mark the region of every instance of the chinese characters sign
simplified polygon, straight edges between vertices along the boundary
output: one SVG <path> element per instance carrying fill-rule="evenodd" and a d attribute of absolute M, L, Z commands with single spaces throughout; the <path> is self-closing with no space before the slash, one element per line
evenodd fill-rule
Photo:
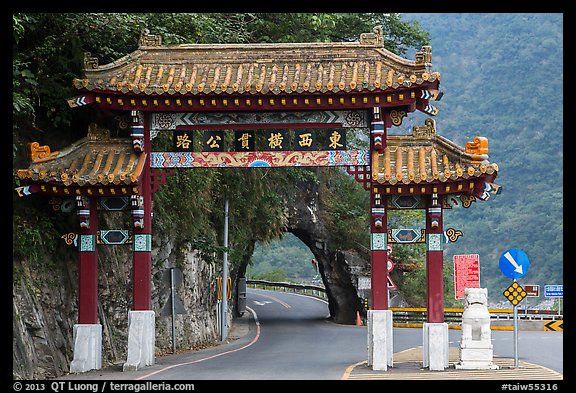
<path fill-rule="evenodd" d="M 194 132 L 202 133 L 202 152 L 219 152 L 232 151 L 241 152 L 264 151 L 338 151 L 347 149 L 346 129 L 338 128 L 330 129 L 297 129 L 293 130 L 285 129 L 273 129 L 257 131 L 253 130 L 234 130 L 231 146 L 226 145 L 231 139 L 226 137 L 226 130 L 207 130 L 203 131 L 183 130 L 173 130 L 173 151 L 180 152 L 194 152 Z"/>
<path fill-rule="evenodd" d="M 328 135 L 329 142 L 327 150 L 345 150 L 346 148 L 346 135 L 344 132 L 336 130 L 331 130 L 333 131 L 329 131 L 329 137 Z"/>
<path fill-rule="evenodd" d="M 174 131 L 173 138 L 173 147 L 175 151 L 193 151 L 193 131 Z"/>
<path fill-rule="evenodd" d="M 317 142 L 316 137 L 316 133 L 312 130 L 297 130 L 295 133 L 295 150 L 316 150 L 316 146 Z"/>
<path fill-rule="evenodd" d="M 465 299 L 464 288 L 480 288 L 479 273 L 479 254 L 466 254 L 464 255 L 454 255 L 453 259 L 454 263 L 454 277 L 455 299 Z"/>
<path fill-rule="evenodd" d="M 204 131 L 204 136 L 203 151 L 220 152 L 224 151 L 224 131 Z"/>
<path fill-rule="evenodd" d="M 289 142 L 287 132 L 287 130 L 266 130 L 265 132 L 266 146 L 264 150 L 274 151 L 283 150 L 288 150 L 288 146 Z"/>
<path fill-rule="evenodd" d="M 255 151 L 255 136 L 254 131 L 235 130 L 235 137 L 234 141 L 235 151 Z"/>

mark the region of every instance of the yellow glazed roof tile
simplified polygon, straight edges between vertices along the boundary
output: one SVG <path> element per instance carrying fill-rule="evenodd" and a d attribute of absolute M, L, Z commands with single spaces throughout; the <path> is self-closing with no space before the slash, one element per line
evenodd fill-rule
<path fill-rule="evenodd" d="M 31 147 L 31 157 L 35 157 L 27 168 L 17 170 L 17 175 L 22 179 L 26 179 L 41 183 L 47 183 L 55 185 L 76 186 L 93 186 L 134 185 L 138 183 L 142 172 L 146 154 L 134 152 L 131 139 L 127 138 L 110 138 L 108 130 L 90 126 L 87 136 L 64 149 L 39 158 L 34 154 L 39 147 L 49 152 L 49 148 L 37 144 Z"/>
<path fill-rule="evenodd" d="M 243 93 L 256 94 L 348 92 L 367 92 L 379 89 L 395 89 L 439 81 L 440 73 L 431 71 L 431 48 L 427 46 L 417 53 L 415 61 L 407 60 L 383 48 L 382 28 L 376 27 L 373 33 L 363 33 L 358 42 L 316 43 L 234 44 L 195 44 L 161 45 L 161 37 L 143 32 L 137 50 L 112 63 L 100 66 L 94 57 L 85 58 L 84 78 L 77 78 L 72 82 L 77 89 L 150 95 L 179 94 L 194 95 L 204 93 L 226 94 Z"/>
<path fill-rule="evenodd" d="M 386 147 L 383 153 L 374 152 L 371 159 L 372 171 L 372 179 L 381 184 L 415 184 L 454 181 L 460 179 L 467 179 L 484 175 L 490 176 L 492 181 L 497 175 L 498 169 L 498 164 L 489 162 L 488 151 L 488 140 L 483 137 L 478 137 L 472 142 L 467 143 L 466 148 L 462 148 L 444 137 L 436 134 L 435 121 L 427 118 L 425 125 L 413 127 L 412 135 L 388 135 L 386 139 Z"/>

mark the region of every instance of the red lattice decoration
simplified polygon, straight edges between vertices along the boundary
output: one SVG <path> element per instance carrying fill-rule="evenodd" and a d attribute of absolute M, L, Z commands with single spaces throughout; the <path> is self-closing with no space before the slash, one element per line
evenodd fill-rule
<path fill-rule="evenodd" d="M 150 172 L 151 180 L 151 184 L 152 194 L 153 194 L 157 191 L 160 186 L 165 184 L 166 182 L 166 178 L 174 173 L 175 169 L 151 169 Z"/>
<path fill-rule="evenodd" d="M 368 165 L 357 165 L 359 166 L 353 165 L 355 166 L 347 166 L 346 169 L 348 174 L 352 175 L 357 182 L 362 183 L 363 187 L 366 191 L 369 191 L 371 186 L 371 173 L 370 175 L 371 167 Z"/>

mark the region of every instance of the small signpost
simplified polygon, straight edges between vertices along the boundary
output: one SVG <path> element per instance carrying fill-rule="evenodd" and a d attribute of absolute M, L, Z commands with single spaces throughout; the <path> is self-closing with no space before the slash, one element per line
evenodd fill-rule
<path fill-rule="evenodd" d="M 503 294 L 512 304 L 515 308 L 527 295 L 525 289 L 515 281 L 507 288 L 506 288 Z"/>
<path fill-rule="evenodd" d="M 500 258 L 499 263 L 500 271 L 506 276 L 515 280 L 503 293 L 506 298 L 512 303 L 513 307 L 514 333 L 514 349 L 515 367 L 518 367 L 518 328 L 517 323 L 518 319 L 517 314 L 517 304 L 521 302 L 527 295 L 526 291 L 516 282 L 516 279 L 524 276 L 528 271 L 530 264 L 527 254 L 523 250 L 511 248 L 505 251 Z"/>
<path fill-rule="evenodd" d="M 479 254 L 466 254 L 464 255 L 453 255 L 454 271 L 454 277 L 455 299 L 465 299 L 465 288 L 480 288 L 479 271 Z"/>
<path fill-rule="evenodd" d="M 561 315 L 560 300 L 563 296 L 563 285 L 545 285 L 545 297 L 550 298 L 558 298 L 558 315 Z"/>
<path fill-rule="evenodd" d="M 524 285 L 524 290 L 526 291 L 527 295 L 527 297 L 539 297 L 539 290 L 540 286 L 538 285 Z"/>
<path fill-rule="evenodd" d="M 545 297 L 556 298 L 563 298 L 563 285 L 545 285 Z"/>
<path fill-rule="evenodd" d="M 387 265 L 387 286 L 388 300 L 390 300 L 390 289 L 397 289 L 396 285 L 393 281 L 390 276 L 390 272 L 394 269 L 394 263 L 390 258 L 391 255 L 393 251 L 393 249 L 392 245 L 388 244 L 387 247 L 387 258 L 388 256 Z"/>
<path fill-rule="evenodd" d="M 397 288 L 395 283 L 394 283 L 390 277 L 390 273 L 393 269 L 394 268 L 394 264 L 392 260 L 390 259 L 388 259 L 387 264 L 387 272 L 388 270 L 387 281 L 388 289 L 395 289 Z"/>
<path fill-rule="evenodd" d="M 524 285 L 524 290 L 526 291 L 527 295 L 526 297 L 539 297 L 539 290 L 540 286 L 538 285 Z M 529 313 L 528 312 L 528 299 L 526 299 L 525 306 L 525 314 Z"/>
<path fill-rule="evenodd" d="M 162 280 L 169 285 L 170 291 L 169 299 L 161 313 L 162 316 L 171 316 L 172 338 L 172 353 L 176 353 L 176 342 L 175 319 L 176 314 L 186 314 L 186 311 L 181 300 L 176 291 L 177 287 L 180 286 L 183 280 L 183 275 L 180 269 L 171 267 L 165 270 L 162 276 Z"/>

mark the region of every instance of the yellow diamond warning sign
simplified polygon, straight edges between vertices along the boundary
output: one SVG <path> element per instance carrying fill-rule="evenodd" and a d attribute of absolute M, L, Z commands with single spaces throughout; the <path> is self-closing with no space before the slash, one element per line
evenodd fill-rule
<path fill-rule="evenodd" d="M 503 293 L 504 296 L 515 306 L 523 300 L 527 295 L 526 291 L 516 282 L 515 282 L 507 288 Z"/>

